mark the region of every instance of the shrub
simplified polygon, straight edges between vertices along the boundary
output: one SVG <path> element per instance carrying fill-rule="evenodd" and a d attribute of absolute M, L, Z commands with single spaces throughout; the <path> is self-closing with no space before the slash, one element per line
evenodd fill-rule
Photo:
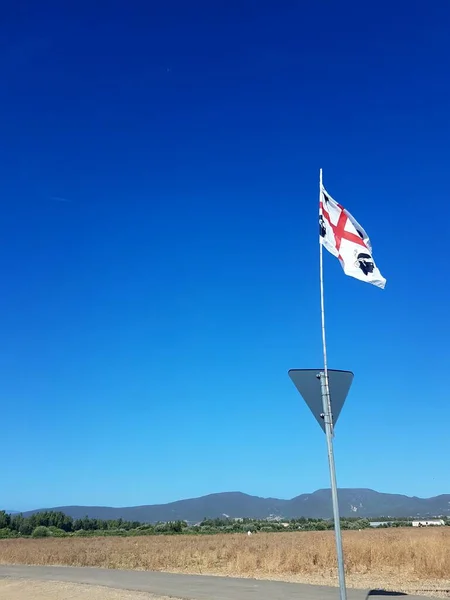
<path fill-rule="evenodd" d="M 86 532 L 82 529 L 79 529 L 75 531 L 73 535 L 77 537 L 81 537 L 86 536 Z"/>
<path fill-rule="evenodd" d="M 17 534 L 10 529 L 8 528 L 1 528 L 0 531 L 0 539 L 5 539 L 13 537 L 17 537 Z"/>
<path fill-rule="evenodd" d="M 44 526 L 38 526 L 33 530 L 32 535 L 33 538 L 42 538 L 51 536 L 51 532 L 49 528 Z"/>
<path fill-rule="evenodd" d="M 55 537 L 67 537 L 68 534 L 64 530 L 59 528 L 55 526 L 51 526 L 47 529 L 49 529 L 51 535 Z"/>

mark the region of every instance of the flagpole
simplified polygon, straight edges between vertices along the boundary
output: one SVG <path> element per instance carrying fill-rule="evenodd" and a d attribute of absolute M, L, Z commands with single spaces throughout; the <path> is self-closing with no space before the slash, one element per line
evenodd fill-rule
<path fill-rule="evenodd" d="M 326 342 L 325 323 L 324 296 L 323 268 L 323 244 L 319 242 L 320 250 L 320 283 L 321 305 L 321 315 L 322 337 L 323 352 L 324 370 L 324 377 L 325 375 L 327 390 L 328 388 L 328 375 L 327 352 Z M 319 184 L 319 206 L 322 199 L 322 192 L 323 182 L 322 169 L 320 169 Z"/>
<path fill-rule="evenodd" d="M 323 245 L 319 240 L 320 252 L 320 284 L 321 306 L 321 320 L 324 370 L 318 374 L 321 384 L 321 389 L 324 421 L 327 443 L 331 488 L 333 511 L 335 536 L 337 555 L 340 595 L 340 600 L 347 600 L 344 563 L 342 540 L 336 478 L 333 444 L 333 420 L 331 408 L 328 374 L 328 369 L 326 339 L 324 297 L 323 264 Z M 319 203 L 322 199 L 322 169 L 320 169 L 319 186 Z"/>

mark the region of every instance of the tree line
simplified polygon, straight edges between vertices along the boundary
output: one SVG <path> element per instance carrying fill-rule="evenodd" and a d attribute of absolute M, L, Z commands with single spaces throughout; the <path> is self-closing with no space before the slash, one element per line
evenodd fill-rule
<path fill-rule="evenodd" d="M 142 523 L 138 521 L 126 521 L 121 519 L 105 520 L 86 517 L 79 519 L 74 519 L 62 512 L 44 511 L 25 517 L 21 514 L 10 515 L 4 511 L 0 511 L 0 538 L 31 537 L 46 537 L 132 535 L 146 535 L 201 534 L 259 532 L 304 531 L 324 531 L 333 529 L 334 525 L 331 520 L 302 518 L 283 520 L 279 518 L 269 519 L 261 519 L 243 518 L 239 519 L 227 518 L 203 519 L 200 523 L 192 524 L 180 520 L 162 523 Z M 370 528 L 370 522 L 367 518 L 341 518 L 341 527 L 345 530 L 358 530 Z M 382 527 L 400 527 L 411 526 L 411 521 L 406 519 L 400 519 L 381 524 Z M 450 525 L 450 518 L 445 524 Z"/>
<path fill-rule="evenodd" d="M 22 514 L 10 515 L 4 511 L 0 511 L 0 530 L 4 535 L 8 532 L 22 536 L 30 536 L 39 527 L 44 527 L 62 533 L 71 534 L 79 532 L 118 531 L 118 530 L 129 531 L 137 528 L 142 524 L 137 521 L 125 521 L 120 518 L 115 520 L 104 520 L 85 517 L 80 519 L 75 519 L 61 512 L 46 511 L 37 513 L 25 518 Z"/>

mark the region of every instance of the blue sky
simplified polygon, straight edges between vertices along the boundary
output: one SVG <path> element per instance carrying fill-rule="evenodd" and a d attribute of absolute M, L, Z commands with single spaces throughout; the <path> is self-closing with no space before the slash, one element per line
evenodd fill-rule
<path fill-rule="evenodd" d="M 425 496 L 449 492 L 445 458 L 450 452 L 448 431 L 449 297 L 446 271 L 450 118 L 448 29 L 450 6 L 446 1 L 421 2 L 244 2 L 84 3 L 31 3 L 9 8 L 0 24 L 1 122 L 0 167 L 1 218 L 0 381 L 2 468 L 0 506 L 20 510 L 66 504 L 132 505 L 162 502 L 214 492 L 238 490 L 263 496 L 291 497 L 329 485 L 324 436 L 286 374 L 289 369 L 321 366 L 318 264 L 318 169 L 323 166 L 325 186 L 362 224 L 371 237 L 378 266 L 388 281 L 385 291 L 346 277 L 334 256 L 325 255 L 326 309 L 330 367 L 354 370 L 355 380 L 335 433 L 338 485 Z"/>

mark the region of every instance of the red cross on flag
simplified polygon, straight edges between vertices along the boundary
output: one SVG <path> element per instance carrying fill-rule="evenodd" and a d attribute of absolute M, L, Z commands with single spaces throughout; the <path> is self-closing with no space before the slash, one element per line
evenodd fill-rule
<path fill-rule="evenodd" d="M 370 240 L 366 232 L 348 211 L 331 197 L 322 185 L 320 197 L 319 221 L 320 227 L 320 242 L 328 251 L 339 259 L 344 271 L 347 275 L 384 289 L 386 282 L 374 262 Z"/>

